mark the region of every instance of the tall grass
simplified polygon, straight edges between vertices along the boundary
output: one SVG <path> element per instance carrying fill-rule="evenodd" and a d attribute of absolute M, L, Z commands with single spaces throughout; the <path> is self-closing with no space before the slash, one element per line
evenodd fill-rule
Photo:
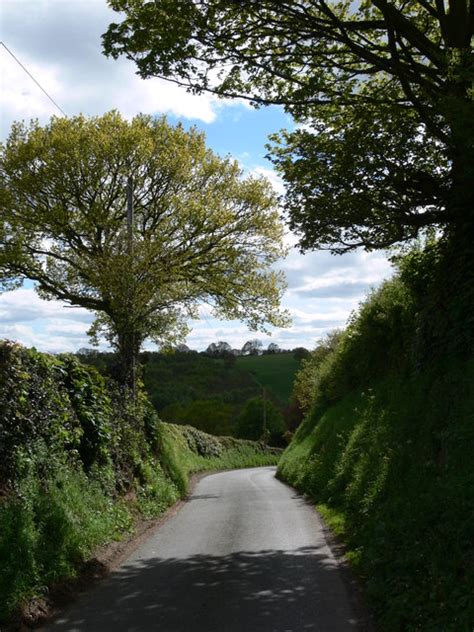
<path fill-rule="evenodd" d="M 185 426 L 163 423 L 160 428 L 161 459 L 170 476 L 182 494 L 186 494 L 190 474 L 194 472 L 225 469 L 234 469 L 277 464 L 281 451 L 253 441 L 241 440 L 230 437 L 215 437 L 197 430 L 190 426 Z"/>
<path fill-rule="evenodd" d="M 131 529 L 133 520 L 129 508 L 120 500 L 114 501 L 105 494 L 99 483 L 90 479 L 80 469 L 63 465 L 55 471 L 54 475 L 41 481 L 37 477 L 29 476 L 19 483 L 15 494 L 0 504 L 0 620 L 5 620 L 13 609 L 30 597 L 39 595 L 44 592 L 47 586 L 63 577 L 74 575 L 81 561 L 85 560 L 98 545 L 119 537 L 125 531 Z"/>

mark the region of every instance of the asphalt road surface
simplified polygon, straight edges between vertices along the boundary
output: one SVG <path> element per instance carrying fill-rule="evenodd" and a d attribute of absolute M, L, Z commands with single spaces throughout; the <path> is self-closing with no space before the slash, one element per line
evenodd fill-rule
<path fill-rule="evenodd" d="M 87 593 L 45 629 L 51 632 L 249 632 L 346 632 L 360 630 L 337 563 L 328 546 L 315 511 L 290 488 L 275 479 L 275 467 L 264 467 L 215 474 L 202 478 L 190 499 L 179 512 L 166 522 L 117 570 Z"/>

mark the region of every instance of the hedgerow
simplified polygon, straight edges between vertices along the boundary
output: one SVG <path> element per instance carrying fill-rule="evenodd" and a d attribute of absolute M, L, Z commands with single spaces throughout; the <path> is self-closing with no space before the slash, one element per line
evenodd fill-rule
<path fill-rule="evenodd" d="M 370 295 L 353 316 L 331 350 L 305 363 L 299 382 L 313 387 L 308 413 L 278 465 L 279 475 L 312 497 L 331 526 L 346 541 L 349 559 L 363 580 L 381 630 L 388 632 L 470 632 L 474 627 L 474 531 L 474 461 L 471 454 L 474 443 L 474 377 L 472 313 L 469 294 L 451 297 L 452 287 L 441 288 L 440 279 L 448 280 L 450 272 L 443 269 L 443 263 L 450 264 L 443 246 L 434 243 L 398 259 L 399 272 Z"/>
<path fill-rule="evenodd" d="M 104 378 L 96 369 L 83 365 L 72 355 L 51 356 L 5 341 L 0 343 L 0 622 L 4 621 L 32 597 L 42 597 L 51 583 L 74 574 L 98 546 L 130 532 L 137 517 L 154 518 L 187 492 L 189 473 L 196 470 L 246 466 L 277 462 L 278 453 L 254 442 L 212 437 L 189 426 L 177 427 L 162 423 L 141 390 L 134 399 L 110 379 Z"/>

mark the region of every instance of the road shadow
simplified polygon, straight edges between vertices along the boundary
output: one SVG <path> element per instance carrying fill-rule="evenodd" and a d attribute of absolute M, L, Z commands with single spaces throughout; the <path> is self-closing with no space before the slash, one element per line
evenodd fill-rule
<path fill-rule="evenodd" d="M 272 550 L 253 552 L 238 552 L 223 556 L 196 555 L 185 558 L 162 559 L 158 557 L 128 562 L 96 587 L 94 591 L 84 595 L 67 612 L 45 629 L 72 632 L 141 632 L 157 630 L 164 632 L 347 632 L 361 629 L 349 604 L 335 562 L 319 551 L 317 547 L 308 547 L 290 551 Z"/>

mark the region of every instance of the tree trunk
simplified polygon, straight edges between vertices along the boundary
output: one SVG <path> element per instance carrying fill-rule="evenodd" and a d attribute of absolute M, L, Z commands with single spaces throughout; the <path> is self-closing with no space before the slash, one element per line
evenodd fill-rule
<path fill-rule="evenodd" d="M 130 390 L 134 397 L 136 392 L 136 379 L 138 359 L 141 342 L 133 331 L 128 331 L 118 334 L 118 347 L 120 364 L 119 373 L 119 380 L 122 386 Z"/>

